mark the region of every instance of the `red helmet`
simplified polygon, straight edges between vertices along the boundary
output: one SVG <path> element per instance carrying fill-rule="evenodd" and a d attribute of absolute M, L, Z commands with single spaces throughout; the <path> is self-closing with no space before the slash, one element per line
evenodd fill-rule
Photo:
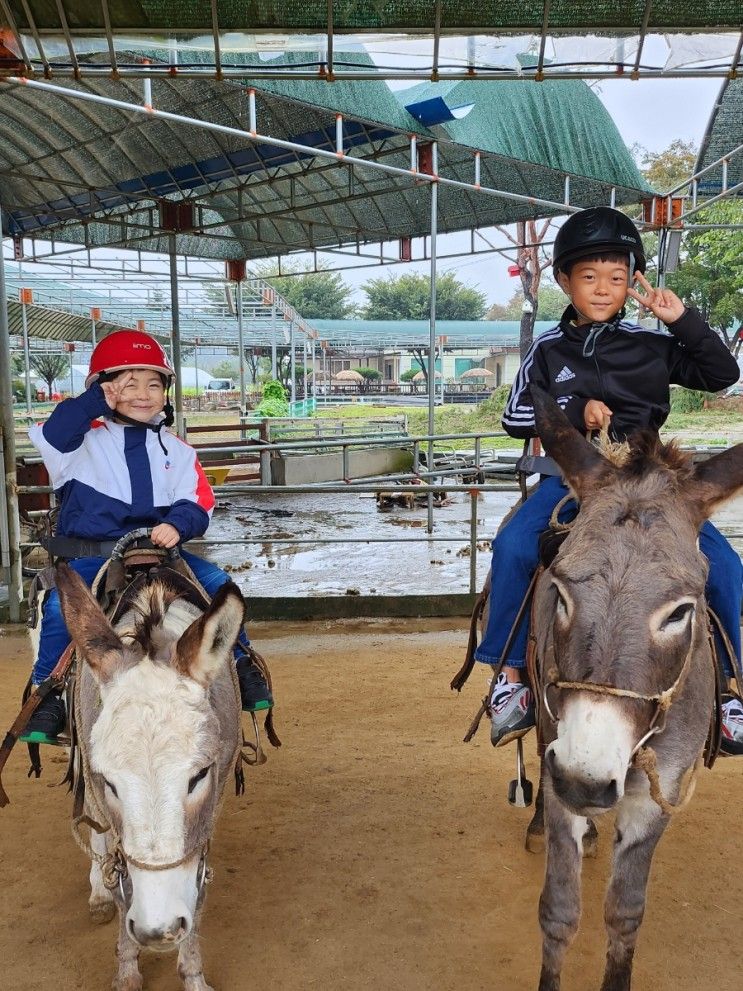
<path fill-rule="evenodd" d="M 168 386 L 175 380 L 175 372 L 162 346 L 149 334 L 133 330 L 120 330 L 109 335 L 98 343 L 91 356 L 88 375 L 85 381 L 86 389 L 104 372 L 113 372 L 136 368 L 151 369 L 166 375 Z"/>

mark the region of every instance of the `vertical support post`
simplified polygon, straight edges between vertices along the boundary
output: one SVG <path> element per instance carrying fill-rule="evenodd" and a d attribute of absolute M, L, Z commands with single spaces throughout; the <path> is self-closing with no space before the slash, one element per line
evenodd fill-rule
<path fill-rule="evenodd" d="M 169 233 L 169 256 L 171 303 L 171 348 L 173 365 L 176 375 L 174 390 L 175 422 L 176 431 L 179 437 L 185 440 L 185 432 L 183 416 L 183 390 L 181 370 L 181 347 L 179 313 L 177 260 L 176 247 L 176 233 Z"/>
<path fill-rule="evenodd" d="M 96 319 L 93 317 L 91 321 L 91 339 L 92 347 L 95 348 L 97 344 L 96 333 Z"/>
<path fill-rule="evenodd" d="M 307 413 L 308 385 L 309 340 L 306 336 L 303 343 L 303 395 L 305 416 Z"/>
<path fill-rule="evenodd" d="M 428 431 L 429 435 L 428 450 L 428 472 L 432 474 L 434 462 L 434 445 L 433 436 L 435 432 L 435 387 L 436 379 L 435 356 L 436 321 L 437 236 L 438 220 L 438 182 L 430 182 L 431 194 L 430 277 L 429 357 Z M 433 533 L 433 495 L 429 491 L 427 503 L 427 533 Z M 438 176 L 437 143 L 432 144 L 432 171 L 434 176 Z"/>
<path fill-rule="evenodd" d="M 2 242 L 2 209 L 0 206 L 0 440 L 2 447 L 3 484 L 0 509 L 8 523 L 2 529 L 8 545 L 1 548 L 3 565 L 6 570 L 9 598 L 9 622 L 19 622 L 22 593 L 22 578 L 20 545 L 21 541 L 17 489 L 17 483 L 10 348 L 10 335 Z"/>
<path fill-rule="evenodd" d="M 328 404 L 330 397 L 330 383 L 328 378 L 327 361 L 327 346 L 322 349 L 322 360 L 324 396 L 324 406 Z"/>
<path fill-rule="evenodd" d="M 290 398 L 293 405 L 296 401 L 296 374 L 295 351 L 294 326 L 294 320 L 290 317 Z"/>
<path fill-rule="evenodd" d="M 276 312 L 275 293 L 272 298 L 271 317 L 271 367 L 272 379 L 277 379 L 277 353 L 276 330 Z"/>
<path fill-rule="evenodd" d="M 26 303 L 23 299 L 21 304 L 22 314 L 23 345 L 24 351 L 25 379 L 26 405 L 28 418 L 32 417 L 31 382 L 30 377 L 30 354 L 28 332 Z"/>
<path fill-rule="evenodd" d="M 240 404 L 242 412 L 246 412 L 246 389 L 244 364 L 245 360 L 244 346 L 243 313 L 242 280 L 235 283 L 238 338 L 239 362 Z"/>
<path fill-rule="evenodd" d="M 474 488 L 470 490 L 470 574 L 469 578 L 470 582 L 469 591 L 474 594 L 477 590 L 477 514 L 478 490 Z"/>

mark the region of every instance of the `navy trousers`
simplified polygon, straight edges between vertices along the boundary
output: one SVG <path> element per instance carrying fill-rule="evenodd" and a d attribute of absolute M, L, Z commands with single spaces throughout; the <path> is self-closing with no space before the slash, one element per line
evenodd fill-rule
<path fill-rule="evenodd" d="M 569 491 L 558 477 L 545 478 L 493 541 L 491 593 L 487 628 L 475 655 L 476 660 L 490 664 L 498 663 L 518 611 L 538 563 L 538 540 L 541 533 L 547 528 L 553 509 Z M 743 597 L 743 564 L 725 537 L 707 520 L 700 530 L 700 547 L 710 563 L 706 591 L 709 604 L 721 620 L 739 660 L 741 656 L 741 604 Z M 512 667 L 524 667 L 530 615 L 526 613 L 505 661 Z M 562 523 L 576 512 L 576 504 L 572 499 L 561 511 L 559 519 Z M 733 675 L 725 650 L 720 650 L 728 677 Z"/>
<path fill-rule="evenodd" d="M 48 592 L 43 603 L 38 656 L 32 672 L 32 680 L 34 684 L 39 684 L 50 675 L 59 658 L 70 642 L 70 636 L 63 618 L 58 594 L 55 588 Z M 230 579 L 229 575 L 213 564 L 188 552 L 182 550 L 180 554 L 211 598 L 220 586 Z M 105 562 L 106 558 L 79 558 L 68 561 L 69 566 L 91 587 L 96 575 Z M 244 630 L 240 634 L 239 641 L 244 647 L 250 643 Z"/>

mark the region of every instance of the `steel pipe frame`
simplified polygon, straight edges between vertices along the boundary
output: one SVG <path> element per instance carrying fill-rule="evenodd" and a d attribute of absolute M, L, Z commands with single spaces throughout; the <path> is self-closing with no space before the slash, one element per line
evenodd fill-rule
<path fill-rule="evenodd" d="M 8 575 L 9 607 L 10 622 L 18 622 L 20 618 L 20 605 L 23 593 L 20 548 L 21 540 L 16 471 L 16 459 L 10 353 L 9 324 L 2 247 L 2 208 L 0 204 L 0 442 L 2 462 L 3 483 L 2 487 L 3 497 L 0 503 L 0 514 L 3 518 L 2 527 L 2 565 Z"/>

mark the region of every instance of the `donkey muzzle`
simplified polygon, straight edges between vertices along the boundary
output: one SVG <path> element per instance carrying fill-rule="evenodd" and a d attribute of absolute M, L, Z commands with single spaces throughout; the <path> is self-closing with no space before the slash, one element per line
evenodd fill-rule
<path fill-rule="evenodd" d="M 552 782 L 554 792 L 561 802 L 577 815 L 599 814 L 614 807 L 623 793 L 617 778 L 594 778 L 574 773 L 562 767 L 553 749 L 548 747 L 545 757 L 545 763 Z"/>

